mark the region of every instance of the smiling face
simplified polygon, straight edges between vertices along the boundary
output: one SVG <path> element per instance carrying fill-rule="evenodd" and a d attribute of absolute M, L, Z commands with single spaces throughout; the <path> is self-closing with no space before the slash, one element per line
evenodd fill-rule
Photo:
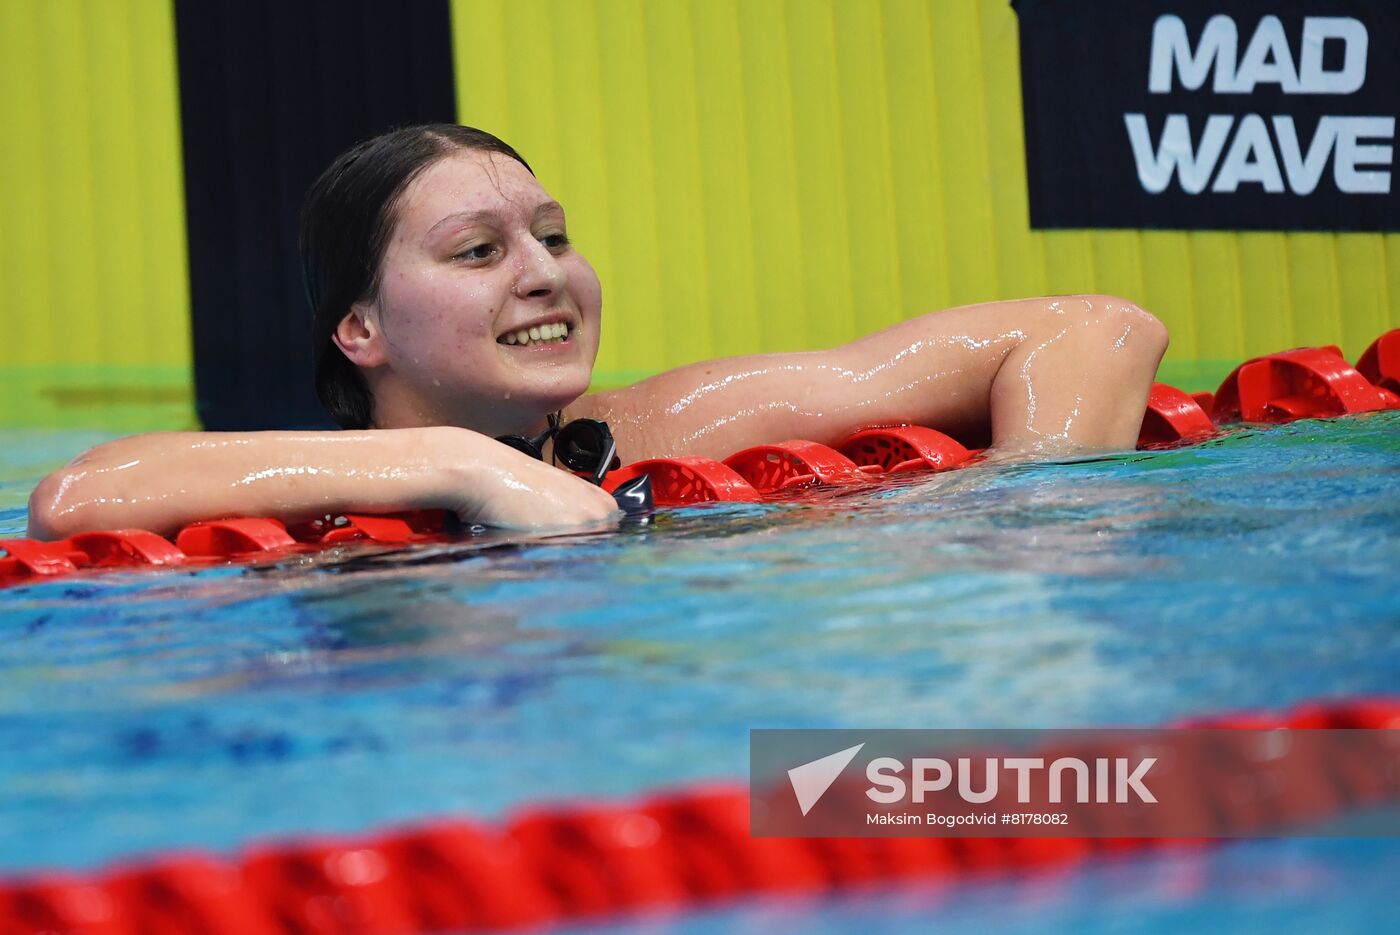
<path fill-rule="evenodd" d="M 568 242 L 563 211 L 522 164 L 498 153 L 460 150 L 438 160 L 413 179 L 397 203 L 397 219 L 381 262 L 378 294 L 352 308 L 333 338 L 349 359 L 361 368 L 374 398 L 374 426 L 459 425 L 492 435 L 539 431 L 547 413 L 569 404 L 587 389 L 598 348 L 601 290 L 594 270 Z"/>

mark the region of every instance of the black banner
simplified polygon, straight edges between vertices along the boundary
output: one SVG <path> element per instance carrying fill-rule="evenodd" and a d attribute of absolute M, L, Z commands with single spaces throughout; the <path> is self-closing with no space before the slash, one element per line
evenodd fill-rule
<path fill-rule="evenodd" d="M 299 209 L 307 187 L 335 156 L 355 142 L 398 125 L 456 119 L 448 0 L 176 0 L 176 8 L 197 409 L 204 428 L 223 430 L 332 426 L 314 394 L 310 311 L 305 297 L 297 245 Z"/>
<path fill-rule="evenodd" d="M 1366 231 L 1400 231 L 1400 201 L 1393 176 L 1396 118 L 1400 110 L 1400 2 L 1391 0 L 1012 0 L 1019 16 L 1023 98 L 1031 227 Z"/>

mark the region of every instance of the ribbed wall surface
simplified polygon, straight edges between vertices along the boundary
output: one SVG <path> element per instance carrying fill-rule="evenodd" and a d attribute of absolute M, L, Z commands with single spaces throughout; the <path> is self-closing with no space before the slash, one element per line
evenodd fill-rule
<path fill-rule="evenodd" d="M 531 0 L 499 5 L 453 0 L 460 119 L 499 133 L 522 150 L 569 211 L 572 234 L 604 278 L 607 318 L 597 381 L 606 385 L 707 356 L 831 345 L 924 310 L 1007 297 L 1086 291 L 1121 293 L 1159 314 L 1174 334 L 1164 377 L 1204 387 L 1245 356 L 1303 344 L 1338 343 L 1353 358 L 1380 332 L 1400 323 L 1400 241 L 1395 235 L 1137 232 L 1031 232 L 1028 225 L 1016 17 L 1006 0 L 891 0 L 845 4 L 828 0 L 601 0 L 567 3 Z"/>
<path fill-rule="evenodd" d="M 5 327 L 0 344 L 0 424 L 141 427 L 191 425 L 189 322 L 173 24 L 169 3 L 158 0 L 10 0 L 0 3 L 0 265 L 0 315 Z"/>
<path fill-rule="evenodd" d="M 1400 318 L 1400 240 L 1394 235 L 1072 232 L 1034 233 L 1028 229 L 1015 14 L 1003 0 L 892 0 L 841 4 L 824 0 L 517 0 L 508 4 L 453 0 L 454 63 L 461 120 L 496 131 L 519 146 L 570 210 L 572 233 L 604 278 L 609 316 L 597 382 L 610 385 L 705 356 L 828 346 L 923 310 L 1002 297 L 1090 290 L 1125 294 L 1164 317 L 1175 336 L 1163 377 L 1193 386 L 1212 383 L 1223 367 L 1251 354 L 1302 344 L 1339 342 L 1350 357 Z M 190 423 L 190 332 L 173 17 L 169 0 L 8 0 L 0 3 L 0 307 L 0 424 L 160 427 Z"/>

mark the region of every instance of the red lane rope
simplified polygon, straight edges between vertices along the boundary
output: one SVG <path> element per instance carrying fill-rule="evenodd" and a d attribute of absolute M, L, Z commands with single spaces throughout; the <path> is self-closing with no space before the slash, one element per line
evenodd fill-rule
<path fill-rule="evenodd" d="M 452 820 L 367 835 L 259 844 L 227 859 L 200 854 L 167 854 L 86 874 L 46 874 L 0 882 L 0 933 L 75 933 L 97 935 L 413 935 L 432 932 L 483 931 L 594 918 L 645 908 L 691 909 L 744 896 L 784 893 L 820 894 L 871 883 L 963 878 L 976 873 L 1025 871 L 1162 845 L 1163 839 L 1045 838 L 750 838 L 747 790 L 737 785 L 681 789 L 625 801 L 527 809 L 497 826 Z M 1280 716 L 1245 713 L 1194 720 L 1180 727 L 1400 730 L 1400 697 L 1309 703 Z M 1215 809 L 1249 809 L 1226 790 L 1210 793 Z M 1318 782 L 1343 782 L 1325 775 Z"/>
<path fill-rule="evenodd" d="M 1379 336 L 1352 369 L 1336 347 L 1295 349 L 1248 360 L 1229 375 L 1215 394 L 1189 395 L 1167 384 L 1153 383 L 1139 437 L 1139 449 L 1189 444 L 1218 433 L 1217 424 L 1237 420 L 1274 423 L 1387 409 L 1400 409 L 1400 398 L 1392 389 L 1400 386 L 1400 328 Z M 263 560 L 358 540 L 395 545 L 443 539 L 444 516 L 440 510 L 390 516 L 353 515 L 289 526 L 274 518 L 239 518 L 196 523 L 182 529 L 173 541 L 136 529 L 84 533 L 55 543 L 21 539 L 0 540 L 0 587 L 64 576 L 84 569 Z M 717 501 L 758 501 L 818 485 L 856 485 L 870 483 L 876 476 L 913 471 L 942 471 L 975 463 L 977 454 L 943 433 L 922 426 L 872 426 L 851 435 L 833 447 L 799 439 L 745 449 L 722 461 L 695 457 L 656 459 L 631 464 L 610 473 L 603 484 L 609 491 L 643 473 L 651 477 L 655 504 L 662 507 Z"/>

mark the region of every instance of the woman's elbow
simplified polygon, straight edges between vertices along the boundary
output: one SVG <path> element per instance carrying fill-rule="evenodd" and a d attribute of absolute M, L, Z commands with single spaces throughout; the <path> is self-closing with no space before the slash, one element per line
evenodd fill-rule
<path fill-rule="evenodd" d="M 1169 345 L 1169 334 L 1165 325 L 1154 315 L 1127 299 L 1110 295 L 1085 296 L 1091 311 L 1088 321 L 1090 326 L 1100 331 L 1109 342 L 1109 350 L 1113 352 L 1125 352 L 1131 357 L 1149 362 L 1154 371 Z"/>
<path fill-rule="evenodd" d="M 44 477 L 31 493 L 28 504 L 28 535 L 32 538 L 43 540 L 61 539 L 81 530 L 80 518 L 70 502 L 69 496 L 75 476 L 70 468 L 62 468 Z"/>
<path fill-rule="evenodd" d="M 141 438 L 136 436 L 104 443 L 84 452 L 64 466 L 52 472 L 42 479 L 32 492 L 28 504 L 28 529 L 30 537 L 45 540 L 61 539 L 74 534 L 114 525 L 120 517 L 99 515 L 110 493 L 103 493 L 102 468 L 128 453 L 127 446 Z"/>

